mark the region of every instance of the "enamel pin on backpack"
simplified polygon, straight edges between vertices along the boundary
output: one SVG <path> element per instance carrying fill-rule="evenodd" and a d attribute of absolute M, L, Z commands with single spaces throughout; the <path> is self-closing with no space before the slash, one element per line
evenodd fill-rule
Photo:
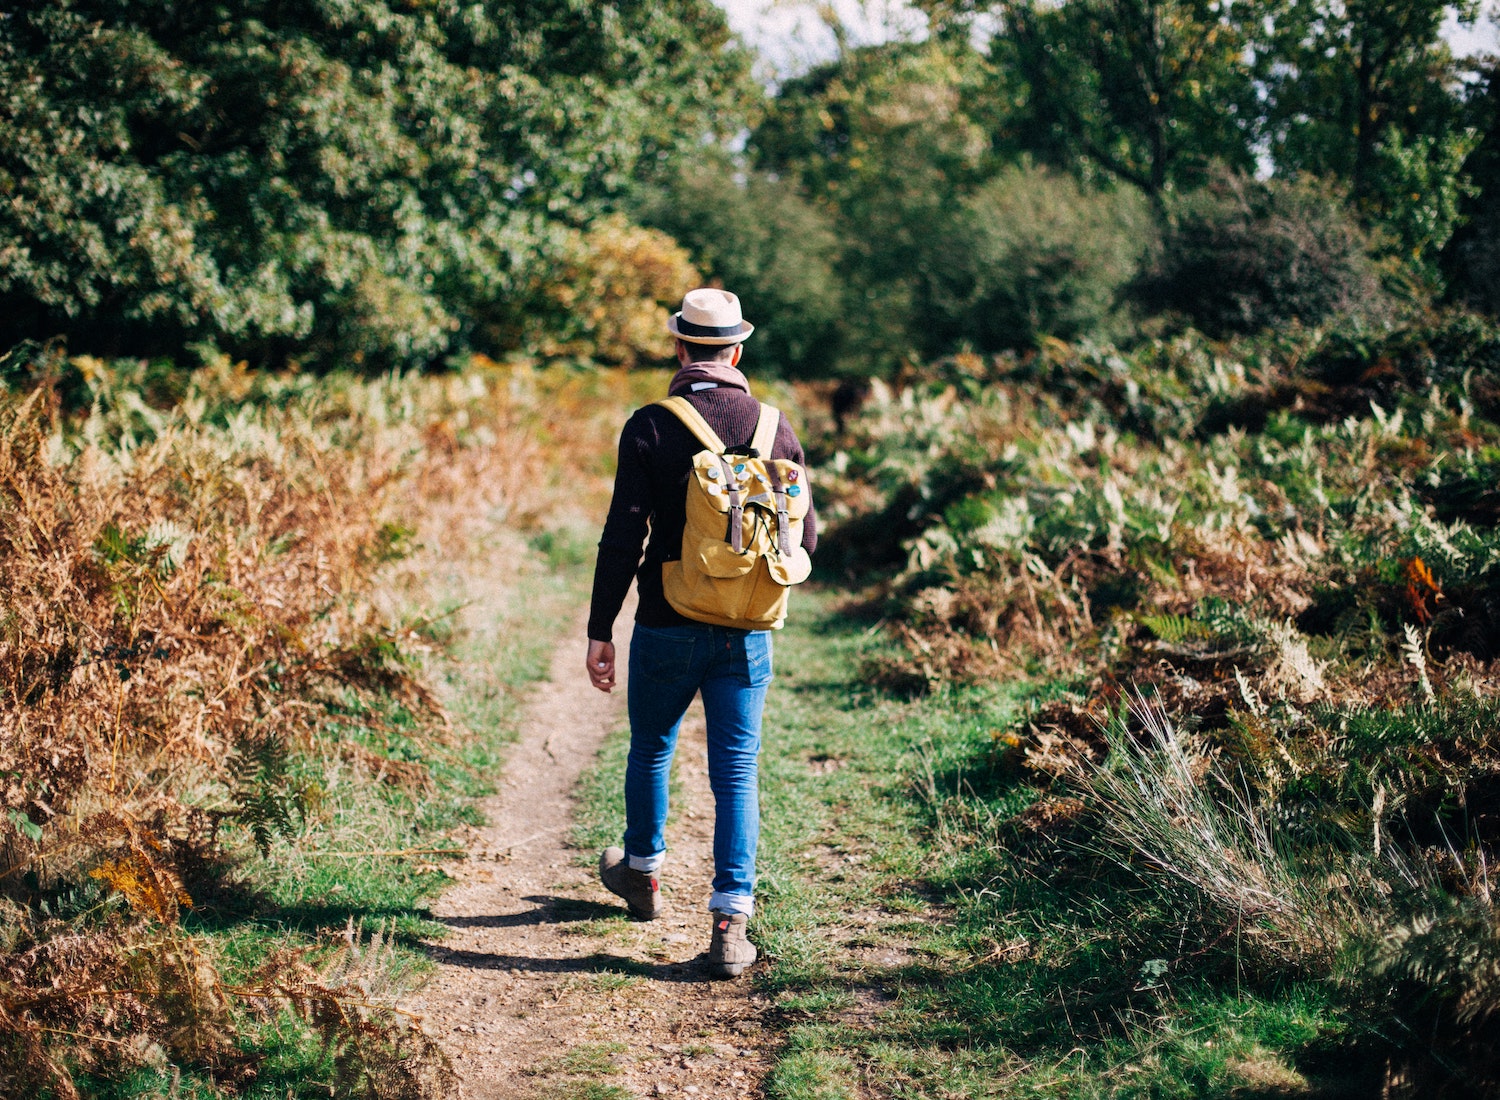
<path fill-rule="evenodd" d="M 755 630 L 780 629 L 786 618 L 789 587 L 808 578 L 812 560 L 801 545 L 803 521 L 812 503 L 806 472 L 796 461 L 770 458 L 780 418 L 779 410 L 762 402 L 757 427 L 748 451 L 730 451 L 688 400 L 678 396 L 657 402 L 675 414 L 706 448 L 695 455 L 688 484 L 681 560 L 663 563 L 664 593 L 670 605 L 685 617 L 709 624 Z"/>

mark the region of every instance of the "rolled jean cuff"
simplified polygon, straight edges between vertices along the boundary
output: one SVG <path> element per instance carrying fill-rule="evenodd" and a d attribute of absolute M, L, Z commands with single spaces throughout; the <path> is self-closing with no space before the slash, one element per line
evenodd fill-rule
<path fill-rule="evenodd" d="M 708 907 L 711 911 L 729 914 L 743 914 L 747 916 L 753 915 L 754 907 L 754 899 L 752 895 L 723 893 L 715 891 L 711 896 Z"/>
<path fill-rule="evenodd" d="M 663 864 L 665 859 L 665 851 L 654 855 L 644 857 L 632 855 L 627 856 L 629 868 L 639 872 L 650 874 L 657 872 Z"/>

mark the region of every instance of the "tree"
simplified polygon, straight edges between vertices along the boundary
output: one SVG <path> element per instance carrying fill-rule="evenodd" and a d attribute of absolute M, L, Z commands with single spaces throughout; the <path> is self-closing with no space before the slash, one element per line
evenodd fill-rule
<path fill-rule="evenodd" d="M 1456 102 L 1452 94 L 1453 60 L 1439 33 L 1448 12 L 1473 18 L 1476 0 L 1455 4 L 1440 0 L 1265 0 L 1257 6 L 1256 76 L 1266 92 L 1266 138 L 1270 156 L 1282 174 L 1304 172 L 1345 181 L 1357 199 L 1371 192 L 1382 139 L 1393 126 L 1411 135 L 1435 120 L 1453 115 Z"/>
<path fill-rule="evenodd" d="M 756 169 L 796 185 L 813 206 L 824 211 L 841 244 L 834 271 L 842 282 L 846 323 L 841 355 L 844 370 L 863 374 L 885 372 L 906 359 L 926 357 L 947 350 L 946 319 L 936 305 L 952 257 L 944 251 L 965 195 L 995 171 L 982 59 L 966 42 L 934 40 L 919 44 L 893 44 L 849 50 L 840 59 L 783 85 L 751 137 L 748 150 Z"/>
<path fill-rule="evenodd" d="M 1474 141 L 1463 125 L 1462 102 L 1456 93 L 1460 71 L 1440 32 L 1448 14 L 1470 20 L 1477 16 L 1478 0 L 1262 0 L 1257 10 L 1256 75 L 1265 95 L 1265 149 L 1278 174 L 1289 176 L 1305 173 L 1342 182 L 1365 221 L 1385 227 L 1403 259 L 1425 264 L 1440 249 L 1455 226 L 1464 183 L 1459 170 Z"/>
<path fill-rule="evenodd" d="M 1081 165 L 1133 184 L 1159 203 L 1168 190 L 1200 182 L 1211 163 L 1220 163 L 1246 170 L 1252 168 L 1257 116 L 1255 87 L 1246 57 L 1247 33 L 1240 20 L 1240 7 L 1213 0 L 1000 0 L 994 7 L 1003 27 L 991 45 L 991 58 L 1002 95 L 1015 105 L 1009 124 L 1019 145 L 1047 164 L 1072 172 Z"/>
<path fill-rule="evenodd" d="M 841 250 L 827 210 L 806 200 L 792 180 L 739 170 L 730 162 L 715 164 L 705 159 L 690 166 L 682 177 L 661 187 L 642 211 L 644 221 L 667 232 L 689 249 L 706 278 L 717 279 L 740 296 L 757 329 L 752 349 L 756 372 L 795 377 L 827 375 L 835 366 L 841 347 L 842 284 L 835 272 Z"/>
<path fill-rule="evenodd" d="M 214 4 L 117 0 L 43 0 L 0 17 L 0 331 L 0 343 L 64 334 L 75 351 L 174 353 L 195 340 L 259 362 L 351 362 L 373 367 L 424 363 L 467 346 L 498 354 L 516 339 L 540 278 L 575 241 L 576 230 L 646 177 L 662 175 L 707 140 L 742 129 L 749 66 L 729 44 L 724 16 L 706 0 L 650 0 L 622 5 L 593 0 L 386 2 L 382 0 L 228 0 Z"/>
<path fill-rule="evenodd" d="M 1141 285 L 1143 301 L 1152 309 L 1179 312 L 1212 336 L 1254 332 L 1299 323 L 1313 325 L 1340 318 L 1381 316 L 1389 313 L 1365 235 L 1340 194 L 1327 184 L 1309 178 L 1256 180 L 1235 173 L 1219 172 L 1204 187 L 1175 199 L 1157 268 Z"/>
<path fill-rule="evenodd" d="M 1482 93 L 1473 97 L 1467 122 L 1482 137 L 1463 165 L 1463 175 L 1473 183 L 1469 193 L 1463 196 L 1458 228 L 1444 245 L 1441 261 L 1449 297 L 1469 307 L 1500 316 L 1500 118 L 1500 65 L 1492 65 L 1485 79 Z"/>
<path fill-rule="evenodd" d="M 952 311 L 955 336 L 982 351 L 1031 348 L 1045 335 L 1069 340 L 1105 331 L 1116 314 L 1124 288 L 1131 282 L 1154 242 L 1154 225 L 1147 202 L 1136 188 L 1123 184 L 1103 191 L 1082 187 L 1073 176 L 1020 164 L 1006 169 L 966 199 L 950 254 L 948 309 Z"/>

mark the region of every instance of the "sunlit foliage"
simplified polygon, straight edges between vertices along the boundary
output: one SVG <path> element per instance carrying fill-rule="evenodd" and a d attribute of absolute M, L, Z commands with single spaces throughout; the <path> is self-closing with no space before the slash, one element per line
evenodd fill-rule
<path fill-rule="evenodd" d="M 746 67 L 716 9 L 699 0 L 642 4 L 321 2 L 139 5 L 107 0 L 59 2 L 8 11 L 0 21 L 0 344 L 65 335 L 76 352 L 177 354 L 186 343 L 214 347 L 263 364 L 417 365 L 467 347 L 495 354 L 512 347 L 545 271 L 570 251 L 573 231 L 635 178 L 664 171 L 680 153 L 735 127 Z"/>

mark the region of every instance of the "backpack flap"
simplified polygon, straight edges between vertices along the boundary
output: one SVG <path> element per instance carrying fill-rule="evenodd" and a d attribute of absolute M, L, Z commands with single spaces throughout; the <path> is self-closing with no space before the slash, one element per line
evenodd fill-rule
<path fill-rule="evenodd" d="M 774 480 L 779 481 L 786 498 L 785 502 L 790 520 L 799 522 L 805 518 L 810 508 L 811 498 L 806 470 L 798 464 L 788 459 L 777 459 L 766 464 L 774 467 Z"/>
<path fill-rule="evenodd" d="M 726 578 L 743 576 L 754 567 L 755 556 L 746 552 L 743 536 L 744 524 L 740 523 L 741 549 L 737 552 L 732 543 L 730 525 L 732 506 L 730 484 L 735 485 L 742 508 L 747 494 L 742 478 L 738 477 L 731 483 L 727 475 L 733 475 L 733 465 L 728 465 L 717 455 L 705 450 L 695 455 L 692 475 L 697 491 L 690 488 L 686 498 L 686 521 L 684 547 L 684 561 L 690 556 L 697 568 L 708 576 Z"/>
<path fill-rule="evenodd" d="M 770 576 L 778 583 L 785 586 L 796 584 L 806 580 L 811 573 L 812 565 L 810 556 L 802 546 L 798 545 L 789 554 L 778 558 L 766 558 Z"/>
<path fill-rule="evenodd" d="M 687 493 L 687 533 L 697 532 L 706 537 L 685 541 L 684 548 L 708 576 L 737 577 L 749 571 L 756 557 L 765 557 L 777 582 L 790 585 L 806 578 L 811 560 L 799 565 L 796 559 L 808 557 L 801 547 L 801 523 L 809 511 L 810 500 L 804 470 L 791 460 L 776 460 L 772 463 L 731 455 L 723 459 L 704 450 L 695 455 L 692 474 L 697 490 Z M 777 537 L 777 504 L 784 505 L 788 526 L 788 551 L 783 553 Z M 737 497 L 742 510 L 739 551 L 734 548 L 734 501 Z M 778 494 L 772 487 L 778 483 L 782 491 Z"/>

